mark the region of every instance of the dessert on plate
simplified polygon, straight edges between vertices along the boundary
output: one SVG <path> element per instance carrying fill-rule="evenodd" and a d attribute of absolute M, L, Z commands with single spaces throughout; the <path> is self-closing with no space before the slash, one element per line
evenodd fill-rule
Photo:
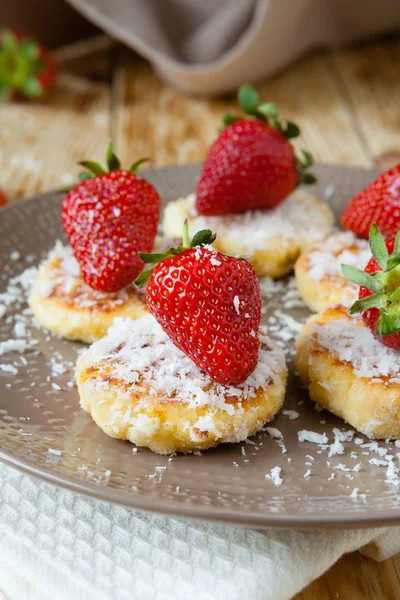
<path fill-rule="evenodd" d="M 344 274 L 359 287 L 359 299 L 351 306 L 349 315 L 344 306 L 332 308 L 311 317 L 304 326 L 297 341 L 297 368 L 302 381 L 308 388 L 310 397 L 322 406 L 345 420 L 361 432 L 372 438 L 400 439 L 400 284 L 398 269 L 400 262 L 400 235 L 386 243 L 374 224 L 370 234 L 370 243 L 373 256 L 363 271 L 352 265 L 342 267 Z"/>
<path fill-rule="evenodd" d="M 371 256 L 367 240 L 359 238 L 351 231 L 339 231 L 332 234 L 325 239 L 312 245 L 302 253 L 296 262 L 295 267 L 296 282 L 300 295 L 312 312 L 319 312 L 338 305 L 350 306 L 356 298 L 358 293 L 358 287 L 352 282 L 346 279 L 342 273 L 341 268 L 342 263 L 364 268 Z"/>
<path fill-rule="evenodd" d="M 80 266 L 74 255 L 70 246 L 65 246 L 59 240 L 53 249 L 39 267 L 36 279 L 30 291 L 29 302 L 35 316 L 41 326 L 63 338 L 80 341 L 86 343 L 91 343 L 104 335 L 116 317 L 129 317 L 133 319 L 139 318 L 148 312 L 145 301 L 145 295 L 132 286 L 127 286 L 118 291 L 112 292 L 105 292 L 91 288 L 82 278 Z"/>
<path fill-rule="evenodd" d="M 340 304 L 350 306 L 358 294 L 358 287 L 351 281 L 345 278 L 341 270 L 341 265 L 346 264 L 363 268 L 371 257 L 367 240 L 371 226 L 374 222 L 386 238 L 394 236 L 400 228 L 400 216 L 398 195 L 400 190 L 400 164 L 384 173 L 353 198 L 341 215 L 341 222 L 346 231 L 334 233 L 325 240 L 312 245 L 301 254 L 295 265 L 296 282 L 301 296 L 311 310 L 317 312 Z"/>
<path fill-rule="evenodd" d="M 209 245 L 215 239 L 209 230 L 196 235 L 190 245 L 186 233 L 181 247 L 156 255 L 141 254 L 141 258 L 153 266 L 138 277 L 138 286 L 147 281 L 146 297 L 150 314 L 135 321 L 117 319 L 104 338 L 96 342 L 78 358 L 76 376 L 82 407 L 90 413 L 97 424 L 111 437 L 128 440 L 162 454 L 177 452 L 187 453 L 217 446 L 221 443 L 241 441 L 260 430 L 280 409 L 284 399 L 287 373 L 283 350 L 267 336 L 260 324 L 261 310 L 261 294 L 257 275 L 248 261 L 223 255 Z"/>
<path fill-rule="evenodd" d="M 312 164 L 312 155 L 303 151 L 301 159 L 296 156 L 290 140 L 300 134 L 299 129 L 293 123 L 280 121 L 273 103 L 259 103 L 258 93 L 250 86 L 246 85 L 239 89 L 239 102 L 246 116 L 235 116 L 225 115 L 223 122 L 225 127 L 209 150 L 195 193 L 168 204 L 164 212 L 163 227 L 167 236 L 178 236 L 186 219 L 194 230 L 205 229 L 218 230 L 218 237 L 214 245 L 221 252 L 248 256 L 258 274 L 280 277 L 291 271 L 300 252 L 312 242 L 323 239 L 331 231 L 334 219 L 330 208 L 311 194 L 297 188 L 298 184 L 314 183 L 315 179 L 307 170 Z"/>
<path fill-rule="evenodd" d="M 59 242 L 39 268 L 37 278 L 30 292 L 30 305 L 39 323 L 44 327 L 62 337 L 89 343 L 103 336 L 115 317 L 139 318 L 147 312 L 144 295 L 131 284 L 145 265 L 139 256 L 139 250 L 146 252 L 153 250 L 160 213 L 160 198 L 154 187 L 136 173 L 140 161 L 132 165 L 129 170 L 122 169 L 110 143 L 107 154 L 108 172 L 96 163 L 85 161 L 81 163 L 87 170 L 80 175 L 83 181 L 65 197 L 62 207 L 63 226 L 72 246 L 64 246 Z"/>

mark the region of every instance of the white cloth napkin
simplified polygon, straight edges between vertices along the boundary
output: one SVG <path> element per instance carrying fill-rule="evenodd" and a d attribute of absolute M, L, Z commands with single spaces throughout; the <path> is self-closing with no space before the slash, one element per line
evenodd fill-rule
<path fill-rule="evenodd" d="M 400 551 L 400 528 L 318 532 L 306 532 L 275 530 L 256 530 L 230 526 L 202 524 L 143 513 L 98 501 L 38 481 L 0 463 L 0 600 L 117 600 L 245 600 L 287 600 L 324 572 L 344 553 L 364 547 L 365 553 L 381 560 Z"/>

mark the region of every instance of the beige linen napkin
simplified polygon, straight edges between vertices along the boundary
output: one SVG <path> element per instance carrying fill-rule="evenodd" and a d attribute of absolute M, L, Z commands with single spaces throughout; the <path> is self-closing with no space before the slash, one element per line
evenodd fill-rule
<path fill-rule="evenodd" d="M 309 0 L 82 0 L 68 0 L 68 2 L 94 23 L 150 60 L 161 77 L 183 90 L 201 94 L 213 94 L 233 90 L 245 81 L 254 81 L 267 77 L 310 49 L 344 43 L 395 29 L 400 27 L 400 3 L 396 0 Z"/>

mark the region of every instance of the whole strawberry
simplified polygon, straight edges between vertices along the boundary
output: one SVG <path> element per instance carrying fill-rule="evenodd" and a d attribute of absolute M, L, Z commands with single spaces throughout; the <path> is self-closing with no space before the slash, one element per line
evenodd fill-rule
<path fill-rule="evenodd" d="M 360 313 L 363 320 L 381 343 L 396 350 L 400 350 L 400 233 L 389 241 L 385 241 L 376 224 L 372 224 L 370 231 L 370 245 L 373 256 L 363 271 L 355 267 L 342 264 L 342 271 L 347 278 L 360 286 L 359 298 L 350 309 L 350 314 Z"/>
<path fill-rule="evenodd" d="M 344 227 L 351 230 L 360 237 L 364 238 L 368 238 L 370 227 L 374 222 L 378 226 L 382 234 L 386 237 L 394 236 L 400 228 L 400 164 L 382 174 L 370 185 L 351 200 L 341 217 L 341 221 Z"/>
<path fill-rule="evenodd" d="M 216 251 L 210 245 L 216 238 L 208 229 L 197 233 L 189 246 L 186 224 L 182 246 L 161 255 L 140 255 L 146 263 L 159 263 L 141 275 L 136 283 L 141 286 L 147 279 L 146 301 L 150 311 L 177 347 L 187 355 L 216 382 L 227 385 L 241 384 L 253 371 L 258 363 L 259 339 L 259 328 L 261 313 L 261 295 L 259 282 L 255 271 L 247 260 L 230 257 Z"/>
<path fill-rule="evenodd" d="M 44 96 L 54 83 L 56 70 L 54 58 L 51 53 L 30 37 L 10 30 L 2 30 L 0 34 L 0 101 L 21 97 L 32 99 Z"/>
<path fill-rule="evenodd" d="M 66 195 L 62 205 L 62 218 L 64 229 L 69 239 L 75 256 L 79 262 L 84 280 L 93 289 L 108 292 L 117 291 L 132 283 L 143 269 L 143 262 L 139 255 L 139 251 L 150 252 L 153 247 L 158 225 L 161 204 L 159 194 L 151 184 L 137 174 L 137 169 L 144 159 L 133 164 L 129 170 L 122 169 L 110 142 L 107 153 L 107 164 L 110 171 L 106 172 L 99 164 L 89 161 L 79 163 L 89 170 L 80 174 L 82 182 Z"/>
<path fill-rule="evenodd" d="M 275 106 L 271 103 L 259 104 L 258 94 L 252 86 L 244 85 L 239 89 L 238 98 L 241 108 L 249 117 L 234 117 L 226 114 L 223 120 L 225 128 L 211 147 L 203 167 L 202 173 L 196 188 L 196 209 L 199 215 L 219 215 L 242 212 L 251 209 L 273 208 L 288 196 L 299 183 L 314 183 L 315 177 L 305 171 L 312 163 L 312 156 L 303 150 L 303 160 L 296 158 L 290 139 L 298 136 L 300 132 L 297 126 L 290 122 L 282 123 L 279 119 Z"/>

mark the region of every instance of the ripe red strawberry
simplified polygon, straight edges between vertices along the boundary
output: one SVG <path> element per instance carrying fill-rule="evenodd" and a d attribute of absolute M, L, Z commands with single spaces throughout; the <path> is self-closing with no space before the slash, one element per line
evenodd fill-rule
<path fill-rule="evenodd" d="M 400 164 L 382 174 L 372 183 L 351 200 L 341 217 L 341 221 L 344 227 L 351 230 L 358 236 L 364 238 L 368 238 L 370 227 L 374 222 L 378 226 L 381 232 L 386 238 L 395 235 L 400 228 Z"/>
<path fill-rule="evenodd" d="M 164 255 L 141 255 L 145 262 L 152 263 L 160 261 L 156 266 L 144 272 L 136 282 L 139 286 L 149 279 L 146 294 L 147 304 L 152 314 L 177 347 L 190 357 L 194 363 L 209 374 L 216 382 L 227 385 L 236 385 L 244 381 L 254 370 L 258 361 L 259 339 L 259 328 L 261 312 L 261 295 L 259 282 L 255 271 L 248 261 L 227 256 L 216 251 L 209 244 L 217 237 L 208 230 L 202 231 L 195 235 L 189 246 L 187 225 L 182 247 L 170 250 Z"/>
<path fill-rule="evenodd" d="M 7 203 L 7 199 L 4 193 L 0 189 L 0 208 L 6 205 Z"/>
<path fill-rule="evenodd" d="M 283 124 L 279 119 L 275 106 L 271 103 L 259 104 L 258 94 L 252 86 L 244 85 L 239 89 L 238 97 L 241 108 L 249 117 L 245 118 L 226 115 L 223 120 L 225 128 L 210 148 L 196 190 L 196 210 L 201 215 L 219 215 L 242 212 L 251 209 L 273 208 L 288 196 L 299 183 L 314 183 L 315 177 L 304 172 L 312 163 L 312 156 L 303 150 L 303 160 L 296 158 L 293 147 L 289 141 L 300 134 L 298 127 L 290 122 Z"/>
<path fill-rule="evenodd" d="M 396 350 L 400 350 L 400 273 L 399 269 L 400 261 L 400 233 L 386 242 L 374 223 L 370 230 L 370 245 L 373 256 L 363 271 L 347 265 L 342 265 L 343 273 L 347 278 L 360 286 L 359 293 L 359 298 L 350 309 L 351 314 L 360 313 L 363 320 L 381 343 Z"/>
<path fill-rule="evenodd" d="M 132 283 L 143 269 L 143 262 L 139 255 L 139 251 L 150 252 L 153 247 L 158 225 L 161 204 L 159 194 L 151 184 L 135 173 L 142 161 L 132 164 L 129 170 L 121 169 L 119 159 L 114 155 L 111 142 L 107 154 L 108 173 L 98 164 L 87 160 L 80 163 L 94 174 L 94 178 L 88 171 L 80 174 L 83 181 L 65 196 L 62 206 L 62 218 L 64 229 L 70 241 L 74 254 L 79 262 L 84 280 L 92 288 L 106 292 L 114 292 Z"/>
<path fill-rule="evenodd" d="M 52 86 L 55 78 L 56 71 L 54 58 L 50 52 L 28 36 L 9 30 L 2 30 L 0 34 L 0 101 L 21 97 L 32 98 L 42 98 Z"/>

